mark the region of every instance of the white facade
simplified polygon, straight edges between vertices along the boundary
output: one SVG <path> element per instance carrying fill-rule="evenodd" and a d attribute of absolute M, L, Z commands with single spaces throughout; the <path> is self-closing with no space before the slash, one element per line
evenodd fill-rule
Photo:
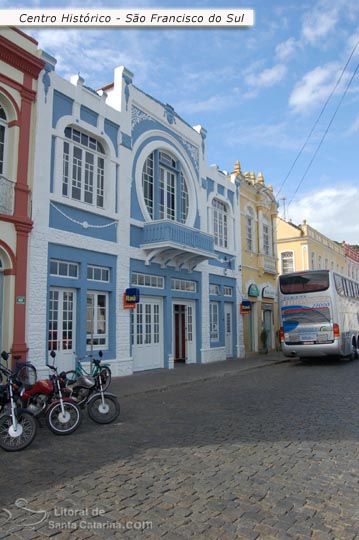
<path fill-rule="evenodd" d="M 215 167 L 208 167 L 205 161 L 206 131 L 199 126 L 192 128 L 181 119 L 172 108 L 143 93 L 132 84 L 133 74 L 123 67 L 115 69 L 114 83 L 97 93 L 89 89 L 78 75 L 69 82 L 57 76 L 54 70 L 55 61 L 47 56 L 48 63 L 39 90 L 35 158 L 35 180 L 33 198 L 33 230 L 30 242 L 30 262 L 28 314 L 37 314 L 28 318 L 29 358 L 40 370 L 45 367 L 49 350 L 56 349 L 59 367 L 70 370 L 74 364 L 74 353 L 82 355 L 102 349 L 115 375 L 125 375 L 140 370 L 174 366 L 175 362 L 202 363 L 244 356 L 242 319 L 238 312 L 241 286 L 239 185 Z M 124 309 L 123 294 L 129 288 L 140 290 L 140 300 L 135 309 Z"/>

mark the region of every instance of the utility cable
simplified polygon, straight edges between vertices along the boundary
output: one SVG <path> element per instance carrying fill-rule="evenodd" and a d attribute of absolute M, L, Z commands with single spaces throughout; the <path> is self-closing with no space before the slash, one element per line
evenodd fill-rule
<path fill-rule="evenodd" d="M 288 209 L 304 180 L 306 175 L 310 168 L 323 143 L 326 136 L 343 101 L 352 82 L 359 69 L 359 63 L 358 63 L 355 70 L 352 75 L 347 85 L 335 110 L 325 131 L 306 169 L 289 203 L 288 204 L 287 209 Z"/>
<path fill-rule="evenodd" d="M 311 129 L 298 153 L 291 166 L 288 172 L 275 195 L 276 199 L 277 198 L 284 186 L 295 166 L 298 160 L 302 154 L 307 144 L 320 120 L 329 102 L 340 83 L 343 76 L 359 44 L 359 39 L 355 45 L 349 56 L 347 61 L 335 85 L 330 93 L 321 109 L 321 110 Z"/>

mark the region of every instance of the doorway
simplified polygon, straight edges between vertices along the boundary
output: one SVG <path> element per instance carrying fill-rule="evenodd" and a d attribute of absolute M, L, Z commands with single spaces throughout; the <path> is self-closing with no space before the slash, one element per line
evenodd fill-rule
<path fill-rule="evenodd" d="M 175 362 L 181 362 L 192 363 L 196 362 L 195 345 L 195 326 L 194 309 L 195 305 L 193 301 L 187 301 L 184 303 L 173 302 L 173 334 L 174 338 L 173 343 L 173 353 Z"/>
<path fill-rule="evenodd" d="M 48 334 L 48 351 L 54 350 L 56 353 L 56 364 L 60 371 L 74 369 L 74 363 L 75 359 L 74 355 L 75 347 L 75 316 L 76 290 L 72 289 L 50 288 L 49 295 L 49 311 Z"/>

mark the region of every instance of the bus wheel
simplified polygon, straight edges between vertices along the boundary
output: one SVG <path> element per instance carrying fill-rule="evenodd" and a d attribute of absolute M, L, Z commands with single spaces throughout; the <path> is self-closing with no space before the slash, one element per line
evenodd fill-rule
<path fill-rule="evenodd" d="M 356 347 L 356 345 L 353 341 L 352 346 L 352 351 L 351 349 L 350 359 L 353 360 L 354 360 L 358 358 L 358 351 Z"/>

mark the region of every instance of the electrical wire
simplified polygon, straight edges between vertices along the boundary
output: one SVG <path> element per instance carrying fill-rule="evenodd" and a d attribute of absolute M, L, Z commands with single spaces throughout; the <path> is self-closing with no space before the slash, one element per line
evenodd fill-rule
<path fill-rule="evenodd" d="M 301 179 L 298 184 L 296 189 L 289 203 L 288 204 L 287 209 L 288 209 L 304 180 L 304 179 L 321 147 L 338 111 L 347 93 L 351 84 L 359 69 L 359 63 L 358 63 L 355 70 L 352 75 L 347 85 L 335 110 L 325 131 L 306 169 Z"/>
<path fill-rule="evenodd" d="M 340 83 L 345 72 L 359 44 L 359 39 L 355 45 L 349 56 L 345 65 L 342 70 L 340 75 L 337 81 L 322 107 L 320 112 L 311 129 L 298 153 L 293 162 L 288 172 L 275 195 L 276 199 L 277 198 L 284 186 L 295 166 L 298 160 L 302 154 L 307 144 L 320 120 L 328 104 Z"/>

